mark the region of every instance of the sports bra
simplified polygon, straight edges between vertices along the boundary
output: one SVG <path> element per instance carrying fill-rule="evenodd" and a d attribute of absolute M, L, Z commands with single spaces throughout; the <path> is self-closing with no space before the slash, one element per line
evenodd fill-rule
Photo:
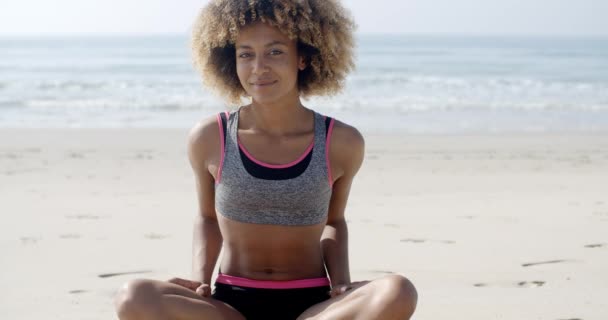
<path fill-rule="evenodd" d="M 238 141 L 239 110 L 217 114 L 217 119 L 220 130 L 221 146 L 221 158 L 215 182 L 215 206 L 218 213 L 229 219 L 247 223 L 293 226 L 313 225 L 326 221 L 332 190 L 332 182 L 328 148 L 334 123 L 334 119 L 322 115 L 314 111 L 314 139 L 304 153 L 296 160 L 288 164 L 276 165 L 267 164 L 254 158 Z"/>

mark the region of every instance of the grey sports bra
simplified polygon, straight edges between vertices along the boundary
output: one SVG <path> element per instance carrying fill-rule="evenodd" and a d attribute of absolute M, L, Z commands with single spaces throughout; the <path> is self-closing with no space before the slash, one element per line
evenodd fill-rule
<path fill-rule="evenodd" d="M 332 191 L 331 178 L 327 145 L 331 136 L 334 120 L 314 112 L 314 140 L 301 157 L 292 163 L 281 165 L 266 164 L 253 158 L 243 146 L 239 145 L 237 135 L 239 114 L 238 110 L 230 113 L 220 113 L 217 117 L 220 130 L 222 155 L 215 186 L 215 206 L 218 213 L 230 219 L 242 222 L 260 224 L 299 226 L 318 224 L 326 220 Z"/>

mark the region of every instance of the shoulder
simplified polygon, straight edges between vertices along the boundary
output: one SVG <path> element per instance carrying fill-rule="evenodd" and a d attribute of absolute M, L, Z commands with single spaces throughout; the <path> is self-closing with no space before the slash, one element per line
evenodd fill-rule
<path fill-rule="evenodd" d="M 365 144 L 364 138 L 357 128 L 338 120 L 334 120 L 331 139 L 332 141 L 332 147 L 348 147 L 348 149 L 363 149 Z"/>
<path fill-rule="evenodd" d="M 365 150 L 365 141 L 363 135 L 354 127 L 338 120 L 335 119 L 330 140 L 330 152 L 332 164 L 336 165 L 339 173 L 345 174 L 349 173 L 353 175 L 358 171 L 363 161 Z"/>
<path fill-rule="evenodd" d="M 188 154 L 192 165 L 195 170 L 200 169 L 201 166 L 207 166 L 210 160 L 219 155 L 220 145 L 220 131 L 217 114 L 202 119 L 191 128 L 188 137 Z"/>

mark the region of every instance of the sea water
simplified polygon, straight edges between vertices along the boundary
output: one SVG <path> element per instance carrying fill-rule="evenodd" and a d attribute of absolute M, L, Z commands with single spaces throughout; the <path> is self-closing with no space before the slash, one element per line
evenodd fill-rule
<path fill-rule="evenodd" d="M 588 37 L 452 36 L 428 35 L 358 35 L 356 51 L 356 70 L 347 78 L 344 91 L 336 96 L 304 100 L 305 105 L 358 127 L 364 131 L 432 134 L 439 133 L 560 132 L 608 132 L 608 38 Z M 201 79 L 192 66 L 189 39 L 184 35 L 160 35 L 156 36 L 114 36 L 0 37 L 0 128 L 117 128 L 140 127 L 163 128 L 189 128 L 197 121 L 230 106 L 201 84 Z"/>

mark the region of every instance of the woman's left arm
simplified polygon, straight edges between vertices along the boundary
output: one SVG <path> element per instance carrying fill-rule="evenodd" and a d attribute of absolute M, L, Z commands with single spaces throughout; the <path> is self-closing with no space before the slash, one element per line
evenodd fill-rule
<path fill-rule="evenodd" d="M 340 122 L 335 121 L 333 133 L 330 138 L 329 155 L 331 170 L 334 180 L 328 215 L 328 219 L 321 238 L 321 246 L 326 267 L 333 287 L 335 288 L 341 285 L 347 285 L 351 283 L 348 254 L 348 231 L 344 213 L 353 180 L 361 165 L 364 157 L 364 139 L 356 129 Z"/>

